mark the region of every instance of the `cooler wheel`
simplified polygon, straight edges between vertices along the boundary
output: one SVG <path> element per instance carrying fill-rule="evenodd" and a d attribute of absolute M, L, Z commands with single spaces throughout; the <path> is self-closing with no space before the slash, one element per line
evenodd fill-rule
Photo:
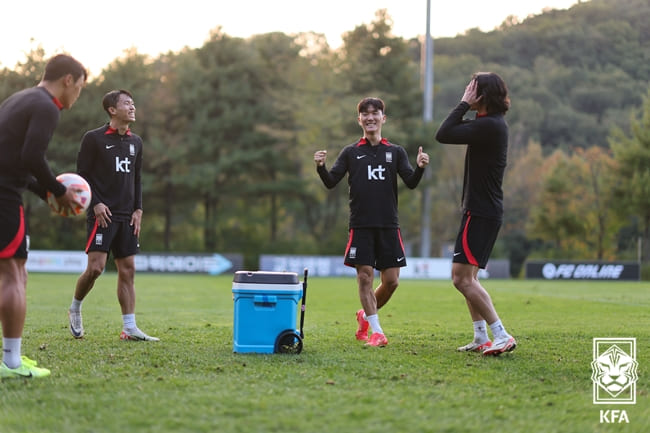
<path fill-rule="evenodd" d="M 293 330 L 285 330 L 279 334 L 276 340 L 274 350 L 275 353 L 280 353 L 297 354 L 301 353 L 303 346 L 303 342 L 301 337 Z"/>

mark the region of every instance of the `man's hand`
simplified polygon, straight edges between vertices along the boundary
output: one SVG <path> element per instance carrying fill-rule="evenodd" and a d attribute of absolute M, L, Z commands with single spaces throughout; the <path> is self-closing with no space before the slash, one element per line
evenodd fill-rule
<path fill-rule="evenodd" d="M 325 164 L 326 159 L 327 155 L 327 151 L 325 150 L 321 150 L 314 153 L 314 161 L 316 162 L 317 166 L 324 166 Z"/>
<path fill-rule="evenodd" d="M 136 237 L 139 236 L 141 225 L 142 213 L 143 213 L 142 209 L 136 209 L 132 214 L 130 225 L 134 227 L 134 232 L 133 232 Z"/>
<path fill-rule="evenodd" d="M 102 203 L 98 203 L 93 208 L 95 216 L 97 222 L 100 227 L 106 228 L 111 221 L 110 217 L 112 214 L 110 210 L 106 205 Z"/>
<path fill-rule="evenodd" d="M 422 147 L 421 145 L 418 150 L 418 153 L 416 161 L 418 167 L 422 168 L 426 167 L 429 163 L 429 156 L 428 154 L 423 152 Z"/>

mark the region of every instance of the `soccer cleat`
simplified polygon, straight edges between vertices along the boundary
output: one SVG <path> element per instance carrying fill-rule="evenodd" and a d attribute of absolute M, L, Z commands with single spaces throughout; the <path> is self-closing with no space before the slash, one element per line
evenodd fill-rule
<path fill-rule="evenodd" d="M 123 330 L 120 335 L 120 340 L 139 341 L 160 341 L 159 338 L 153 337 L 146 334 L 140 330 L 136 328 L 135 330 Z"/>
<path fill-rule="evenodd" d="M 21 361 L 24 365 L 31 366 L 35 366 L 37 365 L 37 361 L 31 359 L 26 356 L 22 355 L 21 357 Z"/>
<path fill-rule="evenodd" d="M 459 347 L 458 346 L 457 351 L 462 352 L 482 352 L 486 349 L 492 346 L 492 342 L 489 340 L 483 343 L 477 343 L 476 341 L 472 341 L 472 342 L 464 346 Z"/>
<path fill-rule="evenodd" d="M 84 334 L 81 311 L 76 311 L 68 310 L 69 320 L 69 328 L 71 333 L 74 338 L 79 339 L 83 338 Z"/>
<path fill-rule="evenodd" d="M 368 341 L 368 335 L 369 325 L 368 321 L 364 317 L 364 311 L 365 310 L 361 309 L 357 311 L 356 316 L 358 324 L 358 328 L 355 334 L 356 339 L 360 341 Z"/>
<path fill-rule="evenodd" d="M 35 363 L 35 361 L 29 360 L 31 362 L 22 362 L 21 365 L 13 369 L 9 368 L 3 361 L 0 365 L 0 378 L 22 378 L 45 377 L 50 375 L 50 370 L 43 368 L 37 367 L 30 363 Z"/>
<path fill-rule="evenodd" d="M 492 355 L 497 356 L 505 352 L 509 352 L 515 349 L 517 344 L 515 339 L 511 336 L 508 336 L 497 339 L 493 341 L 491 346 L 483 350 L 483 355 Z"/>
<path fill-rule="evenodd" d="M 387 339 L 383 333 L 372 333 L 369 340 L 364 346 L 382 347 L 386 346 L 388 344 L 388 340 Z"/>

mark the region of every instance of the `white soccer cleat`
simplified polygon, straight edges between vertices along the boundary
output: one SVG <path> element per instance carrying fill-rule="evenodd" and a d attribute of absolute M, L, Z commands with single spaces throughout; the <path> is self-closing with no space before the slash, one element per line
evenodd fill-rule
<path fill-rule="evenodd" d="M 483 343 L 478 343 L 475 341 L 473 341 L 466 345 L 457 348 L 457 351 L 462 352 L 482 352 L 486 349 L 492 346 L 492 342 L 489 340 Z"/>
<path fill-rule="evenodd" d="M 69 322 L 69 328 L 71 333 L 74 338 L 79 339 L 83 338 L 84 332 L 82 321 L 82 316 L 81 311 L 76 311 L 68 310 Z"/>
<path fill-rule="evenodd" d="M 120 335 L 120 340 L 139 341 L 160 341 L 159 338 L 153 337 L 146 334 L 137 328 L 133 330 L 123 330 Z"/>
<path fill-rule="evenodd" d="M 515 349 L 517 345 L 516 341 L 513 336 L 508 336 L 493 340 L 491 347 L 487 348 L 483 351 L 483 355 L 492 355 L 497 356 L 505 352 L 509 352 Z"/>

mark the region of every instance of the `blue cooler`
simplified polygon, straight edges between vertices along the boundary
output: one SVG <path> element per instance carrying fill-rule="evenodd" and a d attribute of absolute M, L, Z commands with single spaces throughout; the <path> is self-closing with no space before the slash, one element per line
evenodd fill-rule
<path fill-rule="evenodd" d="M 283 272 L 263 272 L 237 271 L 234 276 L 232 289 L 234 302 L 234 316 L 233 351 L 241 353 L 273 353 L 278 336 L 289 329 L 295 332 L 298 307 L 303 291 L 302 285 L 299 281 L 297 273 Z"/>

